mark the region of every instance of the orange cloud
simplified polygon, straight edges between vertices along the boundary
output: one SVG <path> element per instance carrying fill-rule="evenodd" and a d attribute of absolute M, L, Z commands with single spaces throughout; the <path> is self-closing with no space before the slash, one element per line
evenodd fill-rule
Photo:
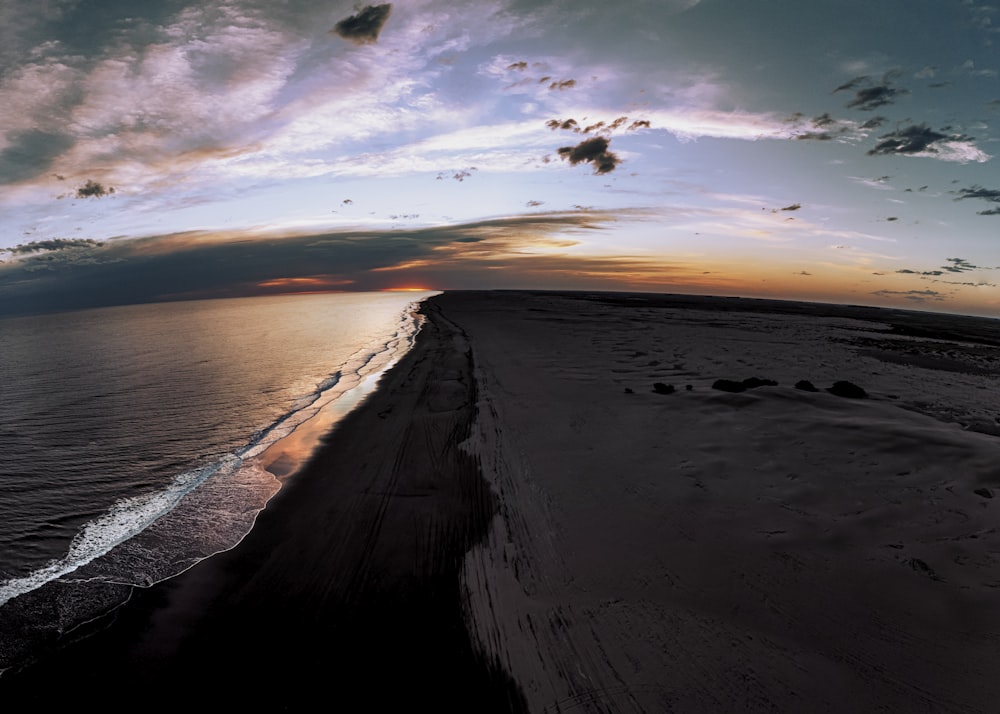
<path fill-rule="evenodd" d="M 321 290 L 327 290 L 341 288 L 353 284 L 353 280 L 333 278 L 329 276 L 312 276 L 308 277 L 291 277 L 277 278 L 256 282 L 257 287 L 264 288 L 276 288 L 284 290 L 292 289 L 296 291 Z"/>

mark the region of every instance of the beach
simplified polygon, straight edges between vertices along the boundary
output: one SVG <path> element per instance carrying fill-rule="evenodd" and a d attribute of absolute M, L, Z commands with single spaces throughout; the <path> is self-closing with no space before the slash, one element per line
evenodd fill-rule
<path fill-rule="evenodd" d="M 106 711 L 173 709 L 188 702 L 279 710 L 391 711 L 542 712 L 994 711 L 1000 688 L 995 654 L 1000 646 L 1000 536 L 997 532 L 1000 442 L 994 399 L 1000 367 L 1000 333 L 994 321 L 852 307 L 636 294 L 448 292 L 423 302 L 426 321 L 412 349 L 382 379 L 376 391 L 333 430 L 308 465 L 288 478 L 240 544 L 165 582 L 135 592 L 130 602 L 30 668 L 0 678 L 3 701 L 99 707 Z M 840 381 L 862 388 L 864 396 L 833 387 Z M 718 389 L 719 379 L 743 388 Z"/>

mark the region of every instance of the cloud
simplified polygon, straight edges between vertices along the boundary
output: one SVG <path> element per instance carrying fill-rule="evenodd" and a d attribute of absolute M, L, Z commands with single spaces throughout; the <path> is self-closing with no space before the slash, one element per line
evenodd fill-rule
<path fill-rule="evenodd" d="M 579 132 L 580 130 L 578 123 L 575 119 L 570 118 L 566 120 L 553 119 L 546 122 L 547 127 L 553 130 L 561 129 Z"/>
<path fill-rule="evenodd" d="M 974 199 L 983 200 L 992 203 L 1000 204 L 1000 190 L 992 189 L 987 189 L 978 185 L 973 185 L 972 187 L 960 189 L 955 200 Z M 977 215 L 1000 215 L 1000 206 L 996 207 L 977 211 Z"/>
<path fill-rule="evenodd" d="M 906 90 L 892 86 L 892 81 L 901 74 L 897 71 L 891 71 L 884 75 L 880 83 L 865 75 L 856 77 L 834 89 L 833 93 L 853 90 L 855 94 L 853 99 L 845 105 L 849 108 L 870 111 L 894 103 L 898 97 L 910 93 Z"/>
<path fill-rule="evenodd" d="M 921 271 L 910 269 L 898 269 L 895 273 L 932 277 L 936 277 L 945 275 L 949 273 L 953 274 L 962 273 L 980 270 L 992 270 L 993 268 L 975 265 L 968 260 L 963 258 L 946 258 L 943 266 L 936 270 Z"/>
<path fill-rule="evenodd" d="M 586 162 L 592 164 L 596 175 L 602 175 L 614 171 L 620 161 L 618 156 L 608 151 L 610 141 L 604 137 L 599 136 L 584 141 L 575 146 L 559 147 L 558 152 L 563 159 L 567 159 L 573 165 Z"/>
<path fill-rule="evenodd" d="M 656 257 L 593 258 L 577 251 L 567 256 L 566 249 L 579 245 L 582 238 L 629 214 L 595 211 L 538 213 L 446 226 L 400 230 L 346 231 L 302 234 L 193 232 L 84 245 L 59 241 L 43 251 L 24 250 L 16 260 L 0 263 L 0 314 L 22 314 L 197 297 L 231 297 L 279 290 L 296 291 L 318 280 L 328 287 L 349 285 L 355 290 L 375 290 L 397 285 L 402 276 L 417 282 L 428 275 L 443 286 L 480 286 L 493 269 L 511 268 L 492 274 L 508 281 L 539 281 L 552 270 L 552 285 L 572 286 L 571 275 L 600 275 L 605 284 L 623 284 L 623 270 L 654 272 L 663 266 Z"/>
<path fill-rule="evenodd" d="M 906 299 L 914 302 L 923 303 L 930 301 L 944 301 L 947 297 L 947 295 L 938 291 L 928 289 L 926 290 L 914 290 L 904 291 L 882 290 L 873 292 L 870 294 L 886 297 L 891 297 L 900 296 Z"/>
<path fill-rule="evenodd" d="M 520 61 L 514 62 L 506 66 L 506 70 L 511 70 L 524 71 L 528 69 L 528 61 Z"/>
<path fill-rule="evenodd" d="M 479 170 L 474 165 L 469 167 L 455 171 L 445 172 L 441 172 L 436 176 L 436 180 L 443 180 L 449 177 L 458 182 L 464 182 L 465 179 L 471 177 L 473 172 Z"/>
<path fill-rule="evenodd" d="M 874 87 L 863 88 L 857 91 L 855 98 L 846 105 L 847 108 L 853 108 L 865 111 L 869 111 L 894 103 L 896 97 L 909 93 L 905 90 L 898 89 L 885 85 L 872 86 Z"/>
<path fill-rule="evenodd" d="M 30 254 L 53 251 L 81 248 L 90 248 L 99 247 L 102 243 L 93 239 L 57 239 L 51 239 L 31 242 L 23 244 L 19 244 L 6 250 L 13 254 Z"/>
<path fill-rule="evenodd" d="M 567 80 L 555 81 L 549 85 L 549 90 L 563 91 L 563 90 L 572 88 L 576 86 L 576 80 L 572 79 Z"/>
<path fill-rule="evenodd" d="M 970 59 L 966 61 L 961 65 L 953 69 L 953 73 L 958 74 L 965 74 L 971 76 L 985 77 L 994 78 L 998 76 L 997 70 L 990 68 L 984 68 L 976 69 L 974 61 Z"/>
<path fill-rule="evenodd" d="M 806 140 L 829 141 L 834 139 L 834 135 L 828 132 L 805 132 L 794 136 L 794 140 Z"/>
<path fill-rule="evenodd" d="M 0 152 L 0 184 L 10 184 L 31 179 L 49 169 L 54 161 L 75 143 L 73 137 L 67 134 L 36 129 L 9 132 L 6 137 L 7 144 Z"/>
<path fill-rule="evenodd" d="M 861 129 L 872 129 L 877 128 L 881 126 L 887 121 L 886 117 L 880 116 L 876 116 L 867 120 L 861 124 Z"/>
<path fill-rule="evenodd" d="M 942 269 L 948 272 L 957 273 L 966 272 L 976 270 L 984 269 L 983 267 L 974 265 L 964 258 L 946 258 L 947 266 L 942 266 Z"/>
<path fill-rule="evenodd" d="M 738 111 L 728 111 L 712 109 L 681 108 L 664 110 L 648 110 L 643 113 L 655 129 L 668 131 L 681 141 L 693 140 L 701 138 L 724 138 L 745 140 L 776 139 L 791 139 L 802 133 L 802 127 L 790 123 L 779 115 Z"/>
<path fill-rule="evenodd" d="M 796 211 L 801 209 L 801 204 L 795 203 L 788 206 L 778 209 L 781 211 Z"/>
<path fill-rule="evenodd" d="M 903 154 L 916 154 L 930 150 L 936 142 L 948 139 L 948 135 L 932 130 L 925 124 L 909 126 L 881 136 L 878 144 L 868 152 L 869 155 L 888 154 L 898 153 Z"/>
<path fill-rule="evenodd" d="M 931 129 L 925 124 L 911 124 L 879 137 L 878 144 L 866 153 L 871 156 L 880 155 L 902 155 L 931 158 L 958 163 L 978 162 L 983 163 L 992 157 L 976 147 L 973 138 L 962 134 L 949 134 Z"/>
<path fill-rule="evenodd" d="M 114 194 L 117 190 L 113 187 L 106 187 L 100 183 L 93 180 L 88 180 L 85 184 L 77 188 L 75 194 L 76 198 L 100 198 L 105 196 Z"/>
<path fill-rule="evenodd" d="M 887 183 L 893 178 L 888 175 L 873 178 L 850 176 L 848 178 L 856 182 L 871 188 L 886 191 L 890 191 L 894 190 L 892 186 Z"/>
<path fill-rule="evenodd" d="M 854 89 L 863 84 L 870 82 L 870 78 L 866 75 L 858 76 L 842 84 L 833 90 L 832 93 Z"/>
<path fill-rule="evenodd" d="M 392 3 L 376 5 L 370 5 L 363 8 L 356 14 L 348 17 L 338 22 L 331 31 L 342 38 L 357 45 L 371 44 L 375 43 L 392 10 Z"/>

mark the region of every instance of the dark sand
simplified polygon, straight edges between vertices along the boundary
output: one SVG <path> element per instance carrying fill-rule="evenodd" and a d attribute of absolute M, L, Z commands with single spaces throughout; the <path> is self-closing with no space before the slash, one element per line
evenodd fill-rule
<path fill-rule="evenodd" d="M 251 711 L 408 711 L 421 704 L 435 711 L 518 711 L 523 699 L 509 678 L 476 653 L 463 620 L 459 572 L 466 550 L 484 536 L 497 505 L 473 458 L 456 447 L 468 434 L 476 407 L 471 358 L 463 334 L 432 308 L 414 347 L 383 379 L 377 392 L 338 426 L 308 466 L 291 480 L 260 515 L 254 529 L 236 548 L 203 561 L 180 576 L 135 594 L 105 630 L 64 648 L 21 673 L 0 678 L 0 697 L 5 711 L 22 711 L 32 704 L 74 708 L 95 705 L 102 711 L 173 710 L 182 705 L 244 707 Z"/>

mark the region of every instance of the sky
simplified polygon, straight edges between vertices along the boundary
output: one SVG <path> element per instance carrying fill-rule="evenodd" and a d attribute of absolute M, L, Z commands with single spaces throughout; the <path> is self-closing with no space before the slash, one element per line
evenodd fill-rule
<path fill-rule="evenodd" d="M 0 315 L 152 301 L 333 290 L 516 288 L 671 292 L 779 298 L 1000 316 L 1000 6 L 981 0 L 573 0 L 564 2 L 407 0 L 372 5 L 310 0 L 0 0 Z"/>

